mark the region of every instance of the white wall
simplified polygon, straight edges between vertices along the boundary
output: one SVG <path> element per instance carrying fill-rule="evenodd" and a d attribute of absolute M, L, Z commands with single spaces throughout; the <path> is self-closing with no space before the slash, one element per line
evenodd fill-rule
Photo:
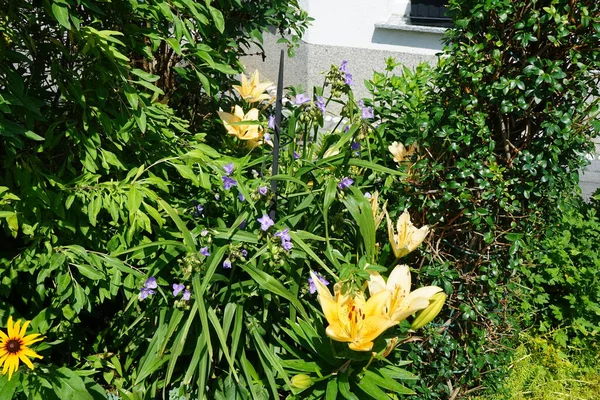
<path fill-rule="evenodd" d="M 392 14 L 407 15 L 410 0 L 304 0 L 299 3 L 314 20 L 303 38 L 306 43 L 330 46 L 347 47 L 390 51 L 415 54 L 434 55 L 441 49 L 440 34 L 435 34 L 376 28 L 376 24 L 388 21 Z"/>

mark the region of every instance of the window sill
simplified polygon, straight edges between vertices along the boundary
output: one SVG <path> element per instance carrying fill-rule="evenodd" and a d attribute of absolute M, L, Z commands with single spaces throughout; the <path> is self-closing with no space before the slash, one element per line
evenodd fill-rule
<path fill-rule="evenodd" d="M 448 28 L 431 26 L 420 25 L 416 25 L 410 24 L 410 19 L 400 15 L 391 15 L 389 19 L 384 22 L 380 22 L 375 24 L 375 28 L 379 29 L 396 30 L 416 32 L 439 34 L 444 34 Z"/>

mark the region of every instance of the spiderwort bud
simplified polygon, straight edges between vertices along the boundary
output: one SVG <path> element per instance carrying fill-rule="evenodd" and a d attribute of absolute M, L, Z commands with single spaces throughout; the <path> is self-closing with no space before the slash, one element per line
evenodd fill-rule
<path fill-rule="evenodd" d="M 417 313 L 416 317 L 413 321 L 411 327 L 412 330 L 416 330 L 423 327 L 429 323 L 438 315 L 442 308 L 447 297 L 445 293 L 439 292 L 434 295 L 430 300 L 429 306 L 422 310 Z"/>
<path fill-rule="evenodd" d="M 293 376 L 291 379 L 291 386 L 295 388 L 301 389 L 305 389 L 311 386 L 312 384 L 312 378 L 309 376 L 305 374 L 300 374 Z"/>

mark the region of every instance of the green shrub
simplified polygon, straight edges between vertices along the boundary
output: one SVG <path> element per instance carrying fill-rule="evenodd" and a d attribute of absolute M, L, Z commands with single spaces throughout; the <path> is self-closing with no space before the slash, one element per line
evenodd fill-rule
<path fill-rule="evenodd" d="M 517 273 L 524 261 L 522 252 L 526 237 L 532 242 L 561 215 L 556 206 L 560 200 L 578 196 L 578 172 L 586 162 L 584 154 L 592 149 L 591 138 L 599 132 L 598 109 L 600 52 L 598 48 L 600 4 L 595 1 L 461 1 L 450 1 L 449 11 L 455 24 L 445 35 L 446 45 L 435 68 L 420 66 L 414 72 L 405 69 L 400 77 L 391 73 L 396 64 L 389 60 L 387 72 L 375 74 L 369 86 L 373 96 L 372 103 L 382 122 L 379 133 L 389 145 L 394 141 L 419 147 L 417 153 L 402 164 L 410 177 L 386 191 L 400 194 L 387 207 L 395 213 L 409 207 L 421 210 L 422 223 L 433 224 L 436 237 L 419 271 L 420 278 L 453 291 L 444 319 L 448 322 L 434 346 L 442 351 L 431 351 L 430 343 L 416 343 L 409 355 L 418 367 L 420 376 L 430 377 L 419 390 L 422 398 L 446 398 L 452 390 L 462 390 L 479 384 L 494 385 L 502 374 L 507 354 L 503 354 L 513 339 L 515 297 L 512 293 L 518 280 Z M 588 284 L 584 279 L 573 285 Z"/>
<path fill-rule="evenodd" d="M 551 330 L 555 341 L 564 348 L 586 350 L 588 345 L 593 347 L 600 332 L 600 282 L 598 278 L 600 271 L 600 220 L 596 210 L 582 202 L 571 204 L 562 204 L 560 208 L 563 214 L 556 225 L 548 227 L 539 240 L 527 242 L 526 262 L 520 268 L 522 290 L 521 294 L 523 315 L 542 332 Z"/>

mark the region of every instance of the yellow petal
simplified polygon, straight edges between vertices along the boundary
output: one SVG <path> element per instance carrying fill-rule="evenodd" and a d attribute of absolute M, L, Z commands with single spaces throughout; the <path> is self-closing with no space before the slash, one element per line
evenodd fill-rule
<path fill-rule="evenodd" d="M 423 297 L 418 297 L 410 296 L 415 292 L 411 292 L 400 306 L 395 310 L 391 316 L 391 319 L 396 322 L 400 322 L 404 320 L 416 312 L 425 308 L 429 305 L 429 298 Z"/>
<path fill-rule="evenodd" d="M 8 335 L 9 339 L 10 339 L 14 338 L 16 333 L 14 329 L 13 324 L 12 316 L 10 316 L 8 320 L 7 327 Z"/>
<path fill-rule="evenodd" d="M 11 337 L 13 338 L 17 338 L 20 332 L 21 322 L 20 318 L 13 326 L 14 336 Z"/>
<path fill-rule="evenodd" d="M 388 149 L 393 156 L 394 160 L 394 161 L 399 163 L 403 161 L 404 161 L 405 157 L 406 157 L 407 153 L 405 146 L 401 143 L 397 142 L 393 142 L 389 147 L 388 145 Z"/>
<path fill-rule="evenodd" d="M 43 337 L 38 337 L 41 335 L 36 333 L 37 334 L 32 334 L 25 337 L 22 340 L 23 345 L 27 345 L 26 346 L 40 341 L 43 340 Z"/>
<path fill-rule="evenodd" d="M 259 110 L 255 108 L 253 108 L 250 110 L 244 115 L 243 120 L 248 121 L 254 121 L 258 120 L 259 112 Z"/>
<path fill-rule="evenodd" d="M 6 374 L 9 370 L 10 364 L 11 366 L 11 360 L 15 357 L 8 354 L 1 359 L 0 358 L 0 363 L 2 363 L 3 361 L 4 364 L 2 372 L 3 375 L 7 375 Z"/>
<path fill-rule="evenodd" d="M 339 323 L 335 323 L 329 325 L 326 329 L 327 336 L 336 341 L 343 342 L 351 342 L 352 340 L 349 333 L 345 327 Z"/>
<path fill-rule="evenodd" d="M 33 371 L 34 367 L 32 363 L 23 353 L 19 354 L 19 359 L 24 363 L 31 369 L 32 369 Z"/>
<path fill-rule="evenodd" d="M 8 374 L 8 380 L 11 380 L 13 374 L 18 368 L 18 366 L 19 360 L 17 356 L 12 356 L 8 358 L 9 365 Z"/>
<path fill-rule="evenodd" d="M 24 337 L 26 332 L 26 330 L 30 323 L 30 321 L 25 321 L 22 326 L 19 335 L 19 337 Z"/>
<path fill-rule="evenodd" d="M 351 342 L 348 347 L 352 350 L 357 351 L 370 351 L 372 348 L 374 343 L 372 341 L 368 342 L 367 342 L 361 341 L 363 342 Z"/>
<path fill-rule="evenodd" d="M 386 289 L 392 291 L 397 287 L 399 287 L 401 292 L 407 293 L 410 291 L 411 283 L 411 276 L 409 267 L 406 265 L 398 265 L 391 272 L 387 282 Z"/>
<path fill-rule="evenodd" d="M 397 240 L 397 236 L 395 234 L 394 230 L 393 223 L 387 212 L 386 211 L 387 228 L 389 241 L 391 245 L 393 251 L 396 258 L 400 258 L 399 253 L 399 248 Z"/>
<path fill-rule="evenodd" d="M 376 315 L 367 317 L 364 321 L 363 320 L 359 331 L 354 341 L 357 342 L 371 342 L 379 336 L 379 335 L 392 326 L 396 323 L 387 317 L 379 315 Z"/>
<path fill-rule="evenodd" d="M 382 291 L 370 297 L 364 307 L 364 313 L 367 317 L 374 316 L 379 316 L 383 315 L 384 308 L 389 298 L 391 293 L 387 291 Z"/>
<path fill-rule="evenodd" d="M 22 350 L 22 352 L 25 356 L 30 357 L 36 358 L 43 359 L 43 356 L 41 356 L 27 347 L 23 347 Z"/>
<path fill-rule="evenodd" d="M 368 283 L 369 293 L 372 296 L 386 289 L 386 287 L 385 282 L 383 278 L 378 272 L 374 271 L 368 271 L 370 275 Z"/>
<path fill-rule="evenodd" d="M 424 240 L 428 234 L 429 232 L 429 227 L 426 225 L 418 229 L 414 229 L 411 235 L 410 242 L 408 246 L 410 251 L 411 251 L 417 248 Z"/>
<path fill-rule="evenodd" d="M 323 296 L 319 296 L 319 302 L 323 311 L 324 315 L 329 324 L 339 323 L 338 310 L 338 306 L 334 299 L 330 297 Z"/>
<path fill-rule="evenodd" d="M 1 329 L 0 331 L 0 340 L 5 342 L 9 340 L 9 338 Z"/>

